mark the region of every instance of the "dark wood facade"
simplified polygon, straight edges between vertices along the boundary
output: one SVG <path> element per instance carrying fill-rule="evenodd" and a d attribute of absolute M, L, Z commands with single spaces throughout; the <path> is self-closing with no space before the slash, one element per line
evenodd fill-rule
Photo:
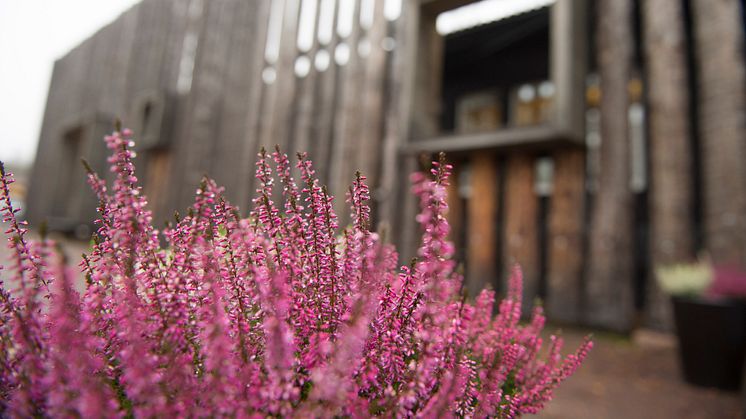
<path fill-rule="evenodd" d="M 382 2 L 344 2 L 353 8 L 338 7 L 337 1 L 319 1 L 309 22 L 300 21 L 302 0 L 248 2 L 240 0 L 182 1 L 144 0 L 56 62 L 36 162 L 29 217 L 34 220 L 48 218 L 52 227 L 65 230 L 86 224 L 95 214 L 95 198 L 86 191 L 80 157 L 86 157 L 98 171 L 104 172 L 106 151 L 101 139 L 117 117 L 135 131 L 138 150 L 138 169 L 158 219 L 189 203 L 202 176 L 207 173 L 225 186 L 230 199 L 245 208 L 253 193 L 254 160 L 260 146 L 307 151 L 336 196 L 343 197 L 356 169 L 361 168 L 368 174 L 378 198 L 383 170 L 382 155 L 396 153 L 391 144 L 399 134 L 396 126 L 388 126 L 397 96 L 390 89 L 398 83 L 392 67 L 397 60 L 389 44 L 395 42 L 396 24 L 384 20 Z M 312 35 L 299 45 L 298 27 L 311 24 Z M 322 25 L 335 25 L 329 30 L 315 30 Z M 361 11 L 362 5 L 372 5 L 371 10 Z"/>
<path fill-rule="evenodd" d="M 454 239 L 459 247 L 471 296 L 485 285 L 499 289 L 511 263 L 521 263 L 526 275 L 526 298 L 542 297 L 551 320 L 627 330 L 642 321 L 666 327 L 666 301 L 655 288 L 650 275 L 654 264 L 684 261 L 705 249 L 717 263 L 745 263 L 746 166 L 742 158 L 746 153 L 744 36 L 738 0 L 722 0 L 714 8 L 699 0 L 630 2 L 565 0 L 444 36 L 435 31 L 439 13 L 471 2 L 467 0 L 404 0 L 398 20 L 384 18 L 384 0 L 145 0 L 56 62 L 29 197 L 29 217 L 34 223 L 46 217 L 59 230 L 81 229 L 94 217 L 95 200 L 86 187 L 77 156 L 85 156 L 99 172 L 105 170 L 103 136 L 116 116 L 134 129 L 138 143 L 138 169 L 158 220 L 188 205 L 203 173 L 225 186 L 230 199 L 245 209 L 253 194 L 254 158 L 260 146 L 308 151 L 334 196 L 343 197 L 355 170 L 360 169 L 370 178 L 375 220 L 400 247 L 405 261 L 416 247 L 415 202 L 409 194 L 408 174 L 438 151 L 445 150 L 457 167 L 449 198 Z M 344 199 L 338 199 L 338 211 L 344 215 Z"/>

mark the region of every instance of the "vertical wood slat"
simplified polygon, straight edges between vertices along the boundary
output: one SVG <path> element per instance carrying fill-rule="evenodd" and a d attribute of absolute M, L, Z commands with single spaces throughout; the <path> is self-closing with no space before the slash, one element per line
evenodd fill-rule
<path fill-rule="evenodd" d="M 300 0 L 283 0 L 281 32 L 279 39 L 279 55 L 276 63 L 266 63 L 276 71 L 276 77 L 274 81 L 266 86 L 262 106 L 259 110 L 261 116 L 259 144 L 271 151 L 275 144 L 279 145 L 284 149 L 287 144 L 289 134 L 288 125 L 291 112 L 295 76 L 293 71 L 296 48 L 297 25 Z"/>
<path fill-rule="evenodd" d="M 503 278 L 507 278 L 513 265 L 518 263 L 523 271 L 524 285 L 524 297 L 529 302 L 537 296 L 539 275 L 538 269 L 539 263 L 539 252 L 537 223 L 538 213 L 538 200 L 534 192 L 535 164 L 534 158 L 528 154 L 515 154 L 507 157 L 506 162 L 506 173 L 504 198 L 505 206 L 503 247 L 504 251 L 503 259 L 505 262 Z M 524 304 L 524 310 L 530 308 L 532 304 Z"/>
<path fill-rule="evenodd" d="M 417 225 L 415 219 L 417 208 L 416 198 L 410 192 L 408 175 L 417 169 L 416 156 L 399 154 L 397 147 L 412 138 L 413 127 L 411 123 L 416 81 L 418 30 L 420 18 L 419 3 L 405 0 L 402 4 L 401 14 L 394 27 L 396 46 L 392 54 L 392 69 L 387 88 L 394 93 L 390 94 L 391 102 L 388 108 L 384 146 L 384 164 L 382 172 L 382 189 L 385 204 L 381 205 L 381 219 L 390 223 L 393 241 L 400 250 L 401 257 L 406 260 L 412 257 L 417 244 Z M 407 183 L 402 187 L 400 183 Z"/>
<path fill-rule="evenodd" d="M 214 176 L 215 168 L 221 165 L 218 139 L 221 135 L 221 117 L 224 111 L 225 97 L 228 93 L 225 87 L 228 59 L 232 55 L 231 40 L 231 30 L 235 21 L 238 2 L 229 0 L 207 2 L 207 30 L 204 36 L 204 53 L 196 74 L 194 88 L 194 93 L 198 101 L 195 118 L 196 124 L 192 129 L 198 131 L 197 140 L 205 145 L 206 154 L 197 158 L 208 160 L 198 167 L 205 167 L 204 172 Z M 202 173 L 198 174 L 193 173 L 201 177 Z M 192 187 L 197 186 L 195 181 Z"/>
<path fill-rule="evenodd" d="M 176 94 L 178 88 L 177 84 L 180 71 L 183 44 L 186 37 L 190 22 L 189 9 L 191 2 L 196 0 L 184 1 L 172 2 L 169 8 L 169 12 L 171 16 L 169 27 L 165 36 L 163 56 L 164 61 L 161 67 L 160 76 L 161 83 L 158 85 L 167 92 L 172 95 Z"/>
<path fill-rule="evenodd" d="M 168 150 L 171 160 L 170 169 L 167 175 L 172 179 L 184 179 L 188 166 L 186 149 L 191 139 L 189 135 L 192 101 L 192 89 L 197 62 L 197 50 L 202 41 L 201 36 L 203 30 L 204 0 L 190 0 L 182 3 L 183 8 L 174 8 L 173 12 L 176 16 L 177 23 L 175 32 L 173 36 L 179 38 L 174 40 L 173 47 L 177 49 L 174 59 L 176 60 L 173 71 L 175 71 L 174 79 L 169 81 L 168 88 L 173 95 L 173 107 L 171 111 L 172 123 L 170 127 L 170 136 Z M 187 204 L 191 198 L 188 190 L 186 182 L 173 182 L 161 204 L 165 212 L 161 214 L 154 214 L 157 218 L 170 220 L 174 210 L 182 210 Z M 188 84 L 183 80 L 189 80 Z M 184 77 L 188 79 L 179 80 Z"/>
<path fill-rule="evenodd" d="M 245 131 L 242 137 L 244 146 L 240 154 L 241 160 L 237 168 L 240 178 L 246 181 L 237 193 L 237 204 L 246 207 L 243 214 L 247 214 L 251 206 L 250 201 L 254 194 L 254 163 L 258 150 L 261 132 L 263 100 L 265 96 L 266 87 L 262 79 L 262 72 L 265 66 L 265 47 L 267 42 L 268 30 L 272 0 L 260 0 L 254 7 L 256 26 L 253 30 L 253 43 L 248 60 L 249 93 L 246 99 Z"/>
<path fill-rule="evenodd" d="M 557 151 L 553 154 L 554 168 L 554 182 L 548 222 L 548 257 L 546 310 L 549 320 L 564 323 L 570 323 L 579 321 L 579 310 L 581 287 L 581 279 L 583 266 L 584 202 L 584 169 L 585 153 L 580 150 Z"/>
<path fill-rule="evenodd" d="M 185 114 L 180 102 L 178 81 L 181 74 L 182 58 L 184 51 L 187 35 L 194 24 L 193 19 L 190 15 L 190 10 L 198 0 L 174 2 L 169 6 L 170 22 L 163 43 L 165 50 L 161 51 L 163 55 L 163 62 L 160 69 L 160 79 L 155 95 L 162 97 L 166 121 L 165 129 L 161 134 L 169 137 L 166 143 L 168 148 L 161 150 L 154 150 L 143 154 L 148 158 L 145 186 L 150 205 L 158 225 L 161 221 L 170 220 L 174 210 L 181 207 L 183 203 L 178 201 L 178 194 L 181 190 L 180 186 L 174 187 L 174 179 L 181 178 L 180 174 L 176 174 L 174 169 L 186 167 L 176 157 L 175 149 L 179 147 L 180 136 L 178 130 L 180 126 L 175 122 L 182 120 L 181 116 Z"/>
<path fill-rule="evenodd" d="M 318 4 L 312 19 L 313 23 L 312 41 L 310 49 L 306 52 L 298 51 L 298 58 L 305 56 L 309 61 L 310 65 L 308 73 L 304 77 L 298 76 L 296 82 L 294 110 L 294 120 L 293 129 L 287 149 L 283 150 L 293 159 L 296 152 L 310 152 L 313 119 L 317 116 L 314 104 L 314 100 L 316 96 L 317 85 L 317 81 L 320 75 L 315 66 L 313 60 L 319 48 L 317 33 L 321 12 Z M 315 156 L 311 154 L 310 158 L 315 162 Z"/>
<path fill-rule="evenodd" d="M 265 117 L 272 118 L 273 123 L 269 131 L 270 137 L 263 142 L 271 149 L 273 145 L 277 144 L 285 151 L 290 143 L 292 134 L 294 95 L 296 84 L 296 78 L 294 69 L 296 57 L 298 52 L 297 46 L 298 26 L 300 14 L 300 0 L 286 0 L 283 19 L 282 32 L 280 41 L 279 60 L 276 67 L 277 77 L 275 83 L 277 87 L 277 101 L 273 116 L 263 115 Z"/>
<path fill-rule="evenodd" d="M 134 36 L 131 54 L 129 58 L 135 64 L 129 66 L 127 86 L 128 92 L 128 103 L 126 103 L 126 118 L 123 122 L 127 123 L 127 119 L 132 120 L 128 125 L 134 125 L 134 119 L 141 116 L 133 114 L 135 102 L 139 94 L 148 91 L 158 90 L 165 47 L 165 33 L 171 22 L 171 12 L 167 2 L 163 2 L 151 0 L 147 0 L 142 2 L 138 8 L 137 30 Z"/>
<path fill-rule="evenodd" d="M 255 108 L 251 109 L 251 99 L 256 86 L 253 79 L 258 78 L 261 84 L 260 73 L 261 69 L 255 71 L 253 59 L 257 48 L 263 51 L 265 43 L 257 37 L 257 26 L 262 26 L 259 19 L 266 19 L 261 7 L 257 11 L 257 5 L 252 3 L 236 1 L 235 20 L 241 24 L 233 24 L 231 28 L 229 54 L 225 66 L 221 111 L 218 135 L 214 136 L 217 165 L 212 165 L 211 174 L 220 184 L 226 186 L 225 195 L 233 203 L 243 209 L 247 206 L 248 182 L 252 178 L 252 173 L 245 173 L 246 168 L 253 168 L 252 162 L 256 153 L 253 149 L 253 138 L 247 138 L 247 120 Z"/>
<path fill-rule="evenodd" d="M 70 216 L 90 222 L 97 217 L 96 206 L 98 201 L 93 192 L 85 186 L 86 173 L 79 161 L 81 157 L 93 163 L 93 168 L 103 173 L 105 169 L 102 163 L 106 157 L 106 148 L 101 139 L 108 129 L 112 128 L 111 122 L 100 121 L 107 113 L 107 104 L 111 105 L 112 99 L 108 98 L 108 83 L 113 77 L 116 70 L 111 64 L 114 60 L 112 54 L 116 52 L 111 46 L 117 44 L 119 37 L 119 24 L 111 23 L 100 30 L 91 40 L 93 44 L 85 77 L 86 81 L 81 113 L 74 123 L 83 125 L 85 132 L 79 151 L 80 156 L 73 156 L 71 177 L 66 181 L 72 183 L 71 194 L 67 198 L 70 204 Z"/>
<path fill-rule="evenodd" d="M 126 59 L 128 63 L 127 68 L 126 92 L 124 98 L 123 108 L 116 116 L 122 119 L 124 125 L 136 130 L 141 125 L 143 117 L 142 98 L 146 95 L 151 95 L 159 93 L 163 90 L 162 86 L 165 82 L 163 70 L 167 62 L 167 39 L 170 28 L 174 21 L 171 5 L 167 2 L 152 0 L 147 0 L 142 2 L 138 8 L 137 25 L 132 37 L 130 51 Z M 136 162 L 140 179 L 153 178 L 149 173 L 151 164 L 149 151 L 142 150 L 138 155 Z M 167 200 L 167 196 L 159 195 L 150 197 L 150 208 L 158 212 L 160 204 Z M 134 136 L 137 144 L 143 133 L 135 131 Z"/>
<path fill-rule="evenodd" d="M 63 136 L 64 132 L 58 137 L 62 151 L 64 169 L 61 181 L 69 185 L 65 188 L 58 189 L 65 195 L 60 197 L 64 202 L 65 210 L 61 211 L 67 217 L 73 217 L 81 214 L 84 209 L 81 205 L 95 205 L 95 201 L 87 199 L 90 192 L 73 186 L 85 182 L 85 173 L 78 160 L 82 157 L 91 160 L 91 150 L 94 146 L 95 138 L 88 121 L 97 101 L 97 95 L 102 76 L 97 66 L 103 61 L 103 56 L 106 52 L 105 37 L 105 31 L 99 31 L 96 35 L 85 42 L 86 47 L 85 68 L 80 76 L 85 81 L 80 84 L 80 102 L 76 114 L 67 122 L 68 126 L 63 129 L 69 129 L 79 125 L 83 130 L 82 138 L 76 140 L 78 146 L 74 148 L 75 155 L 69 154 L 67 149 L 71 146 Z"/>
<path fill-rule="evenodd" d="M 230 52 L 229 47 L 230 26 L 233 21 L 236 2 L 225 0 L 204 2 L 201 30 L 195 58 L 195 64 L 191 88 L 186 104 L 186 114 L 181 132 L 180 146 L 176 150 L 176 158 L 181 166 L 177 174 L 181 176 L 179 202 L 187 203 L 192 200 L 194 190 L 203 175 L 209 173 L 214 165 L 220 164 L 215 159 L 215 145 L 213 137 L 216 135 L 220 116 L 224 91 L 223 85 L 226 61 Z"/>
<path fill-rule="evenodd" d="M 341 98 L 337 103 L 336 114 L 334 123 L 331 159 L 328 163 L 330 168 L 329 190 L 330 194 L 338 198 L 335 202 L 334 208 L 339 218 L 340 225 L 345 225 L 349 220 L 349 215 L 346 210 L 346 203 L 343 197 L 346 195 L 348 187 L 352 182 L 357 149 L 360 145 L 360 105 L 359 100 L 360 88 L 364 79 L 364 70 L 361 66 L 357 49 L 361 30 L 359 23 L 360 5 L 360 0 L 351 0 L 353 4 L 353 13 L 354 19 L 351 32 L 347 38 L 343 40 L 349 49 L 349 58 L 346 64 L 340 68 L 337 89 L 340 89 Z"/>
<path fill-rule="evenodd" d="M 500 195 L 498 177 L 498 167 L 494 156 L 488 153 L 474 153 L 471 159 L 471 192 L 467 207 L 468 214 L 467 249 L 467 286 L 469 296 L 475 297 L 483 288 L 494 283 L 497 279 L 496 249 L 498 242 L 496 223 L 497 219 L 498 200 Z M 511 213 L 513 221 L 517 221 L 517 213 Z M 523 253 L 519 253 L 515 256 L 520 257 Z"/>
<path fill-rule="evenodd" d="M 384 1 L 378 0 L 374 2 L 372 27 L 368 30 L 365 38 L 370 50 L 364 62 L 363 96 L 360 113 L 362 119 L 360 129 L 360 144 L 357 155 L 356 164 L 358 170 L 368 177 L 370 189 L 374 192 L 372 205 L 374 209 L 373 213 L 375 216 L 379 197 L 376 193 L 380 184 L 380 160 L 383 154 L 381 148 L 382 143 L 384 110 L 383 109 L 385 76 L 387 55 L 382 46 L 387 27 L 384 16 Z"/>
<path fill-rule="evenodd" d="M 54 161 L 54 173 L 63 174 L 54 177 L 54 188 L 50 191 L 53 198 L 50 210 L 51 215 L 67 217 L 71 215 L 67 209 L 71 207 L 68 203 L 68 197 L 63 193 L 70 190 L 68 183 L 74 181 L 74 173 L 77 166 L 77 159 L 59 158 L 67 155 L 66 144 L 63 137 L 66 131 L 82 121 L 82 117 L 86 110 L 87 98 L 89 91 L 86 87 L 86 81 L 90 67 L 94 44 L 92 40 L 88 39 L 72 51 L 68 57 L 71 64 L 66 75 L 62 93 L 65 105 L 62 105 L 59 122 L 52 136 L 50 143 L 53 145 L 51 153 L 58 157 Z M 75 188 L 73 194 L 81 193 L 83 188 Z M 82 140 L 85 145 L 85 139 Z"/>
<path fill-rule="evenodd" d="M 388 67 L 386 71 L 384 129 L 381 159 L 381 173 L 378 193 L 377 219 L 390 229 L 391 240 L 399 245 L 400 250 L 404 248 L 405 232 L 414 230 L 414 220 L 409 221 L 410 214 L 404 211 L 410 210 L 414 213 L 413 199 L 409 193 L 403 198 L 398 191 L 408 192 L 408 188 L 401 186 L 401 182 L 406 181 L 408 175 L 404 171 L 404 157 L 398 153 L 398 145 L 408 136 L 410 101 L 412 86 L 410 81 L 412 74 L 411 70 L 413 62 L 412 45 L 414 36 L 412 31 L 413 5 L 407 1 L 402 6 L 402 15 L 394 22 L 388 24 L 388 37 L 395 41 L 394 50 L 388 53 Z"/>
<path fill-rule="evenodd" d="M 327 45 L 320 45 L 319 51 L 324 50 L 329 54 L 329 64 L 327 69 L 318 76 L 317 82 L 318 86 L 314 99 L 314 106 L 315 112 L 311 139 L 312 143 L 308 153 L 314 162 L 318 177 L 322 184 L 328 184 L 330 177 L 329 167 L 332 156 L 332 150 L 336 105 L 341 96 L 337 82 L 339 78 L 340 68 L 334 58 L 335 50 L 340 41 L 336 29 L 339 18 L 339 1 L 334 1 L 334 8 L 332 22 L 332 37 Z"/>
<path fill-rule="evenodd" d="M 139 18 L 139 4 L 125 12 L 116 22 L 118 26 L 118 37 L 115 43 L 116 47 L 108 46 L 113 53 L 110 59 L 111 71 L 107 79 L 99 105 L 105 113 L 115 117 L 126 117 L 132 92 L 128 88 L 129 82 L 128 77 L 132 63 L 132 57 Z M 92 161 L 94 168 L 96 163 Z"/>

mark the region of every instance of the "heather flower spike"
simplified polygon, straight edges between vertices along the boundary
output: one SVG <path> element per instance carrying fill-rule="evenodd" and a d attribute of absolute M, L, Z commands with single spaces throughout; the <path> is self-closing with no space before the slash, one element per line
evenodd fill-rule
<path fill-rule="evenodd" d="M 543 311 L 536 307 L 528 324 L 521 324 L 522 272 L 516 265 L 508 281 L 508 292 L 494 318 L 495 292 L 486 289 L 471 303 L 462 293 L 462 279 L 452 258 L 454 250 L 448 236 L 446 189 L 452 169 L 442 154 L 429 173 L 413 174 L 414 191 L 420 202 L 419 222 L 422 232 L 417 258 L 400 268 L 396 251 L 371 230 L 370 192 L 364 174 L 356 173 L 348 193 L 352 224 L 340 228 L 331 197 L 319 181 L 305 153 L 292 160 L 277 147 L 271 154 L 262 148 L 256 164 L 257 191 L 248 219 L 226 200 L 216 183 L 206 177 L 196 190 L 194 204 L 162 231 L 156 230 L 135 173 L 132 133 L 119 127 L 106 140 L 113 180 L 109 185 L 85 163 L 88 182 L 98 198 L 99 216 L 92 249 L 82 257 L 77 274 L 59 258 L 49 240 L 31 241 L 10 200 L 11 175 L 0 165 L 0 202 L 12 256 L 10 268 L 1 270 L 0 303 L 0 416 L 123 417 L 335 417 L 514 417 L 539 411 L 552 398 L 552 390 L 576 370 L 593 346 L 588 339 L 572 354 L 562 357 L 562 338 L 551 336 L 547 356 L 541 358 Z M 85 278 L 84 291 L 77 293 L 74 278 Z"/>

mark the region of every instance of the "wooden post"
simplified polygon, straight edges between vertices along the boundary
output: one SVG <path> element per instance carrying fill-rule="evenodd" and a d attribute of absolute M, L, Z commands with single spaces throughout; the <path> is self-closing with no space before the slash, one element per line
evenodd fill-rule
<path fill-rule="evenodd" d="M 746 78 L 744 63 L 744 34 L 740 2 L 736 0 L 723 0 L 719 1 L 693 0 L 692 4 L 694 19 L 699 91 L 699 112 L 702 161 L 702 179 L 704 203 L 705 245 L 714 263 L 746 266 L 746 164 L 746 144 L 744 140 L 746 136 Z"/>
<path fill-rule="evenodd" d="M 538 236 L 537 223 L 538 201 L 534 192 L 535 160 L 530 154 L 516 154 L 508 156 L 506 170 L 505 192 L 503 196 L 505 200 L 504 235 L 503 278 L 507 278 L 514 264 L 519 263 L 523 271 L 524 283 L 524 297 L 528 300 L 523 309 L 530 309 L 532 299 L 537 296 L 539 271 Z"/>
<path fill-rule="evenodd" d="M 689 111 L 688 78 L 685 54 L 683 3 L 679 1 L 657 0 L 646 0 L 644 4 L 645 48 L 648 76 L 649 133 L 651 177 L 649 198 L 650 202 L 652 267 L 689 261 L 694 257 L 693 201 L 692 150 L 689 128 Z M 670 327 L 670 314 L 668 298 L 658 288 L 656 281 L 648 281 L 648 295 L 646 307 L 649 322 L 657 326 Z"/>
<path fill-rule="evenodd" d="M 588 5 L 587 0 L 558 0 L 552 5 L 550 27 L 552 28 L 550 40 L 551 44 L 550 75 L 556 89 L 555 93 L 551 123 L 567 137 L 582 144 L 584 136 L 584 95 L 585 77 L 587 73 L 587 15 Z"/>
<path fill-rule="evenodd" d="M 496 233 L 497 211 L 499 192 L 498 172 L 495 157 L 489 153 L 472 153 L 471 166 L 471 192 L 467 206 L 467 277 L 466 286 L 469 296 L 475 297 L 486 286 L 495 282 L 497 278 L 496 250 L 498 237 Z"/>
<path fill-rule="evenodd" d="M 553 321 L 564 323 L 576 323 L 579 319 L 581 281 L 583 262 L 584 209 L 585 154 L 582 150 L 566 150 L 553 153 L 554 167 L 554 181 L 548 220 L 548 244 L 547 295 L 546 307 L 548 318 Z"/>
<path fill-rule="evenodd" d="M 631 327 L 632 315 L 632 210 L 632 196 L 629 185 L 630 168 L 627 113 L 628 109 L 627 85 L 630 72 L 633 36 L 631 29 L 632 3 L 627 1 L 598 0 L 598 56 L 602 96 L 600 104 L 601 119 L 600 174 L 591 221 L 589 266 L 587 280 L 587 311 L 585 320 L 589 324 L 626 332 Z"/>
<path fill-rule="evenodd" d="M 414 72 L 414 86 L 415 92 L 412 105 L 414 110 L 411 116 L 412 124 L 411 134 L 414 139 L 421 139 L 433 136 L 438 133 L 441 108 L 440 92 L 442 79 L 443 39 L 436 31 L 436 14 L 421 10 L 418 21 L 417 32 L 417 46 L 409 51 L 417 57 Z"/>

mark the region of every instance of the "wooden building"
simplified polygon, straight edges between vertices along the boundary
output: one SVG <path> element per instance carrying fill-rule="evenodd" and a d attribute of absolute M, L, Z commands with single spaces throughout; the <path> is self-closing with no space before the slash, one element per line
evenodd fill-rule
<path fill-rule="evenodd" d="M 527 298 L 542 297 L 551 320 L 627 330 L 641 323 L 666 327 L 667 305 L 651 278 L 652 266 L 689 260 L 701 251 L 708 251 L 716 263 L 746 264 L 746 77 L 743 3 L 738 0 L 579 0 L 531 1 L 529 7 L 456 30 L 438 31 L 437 20 L 474 0 L 402 0 L 355 0 L 143 0 L 55 63 L 29 197 L 28 216 L 33 223 L 47 218 L 53 228 L 85 235 L 95 214 L 95 200 L 86 187 L 78 156 L 85 156 L 100 173 L 106 171 L 103 137 L 117 116 L 134 129 L 138 142 L 138 170 L 158 220 L 188 205 L 199 180 L 206 172 L 226 187 L 229 199 L 245 209 L 253 194 L 254 158 L 260 146 L 307 151 L 334 195 L 343 197 L 356 169 L 370 176 L 375 219 L 408 258 L 416 247 L 415 204 L 406 176 L 439 151 L 446 151 L 457 168 L 449 196 L 453 234 L 471 293 L 487 285 L 500 289 L 508 267 L 518 261 L 524 268 Z"/>

